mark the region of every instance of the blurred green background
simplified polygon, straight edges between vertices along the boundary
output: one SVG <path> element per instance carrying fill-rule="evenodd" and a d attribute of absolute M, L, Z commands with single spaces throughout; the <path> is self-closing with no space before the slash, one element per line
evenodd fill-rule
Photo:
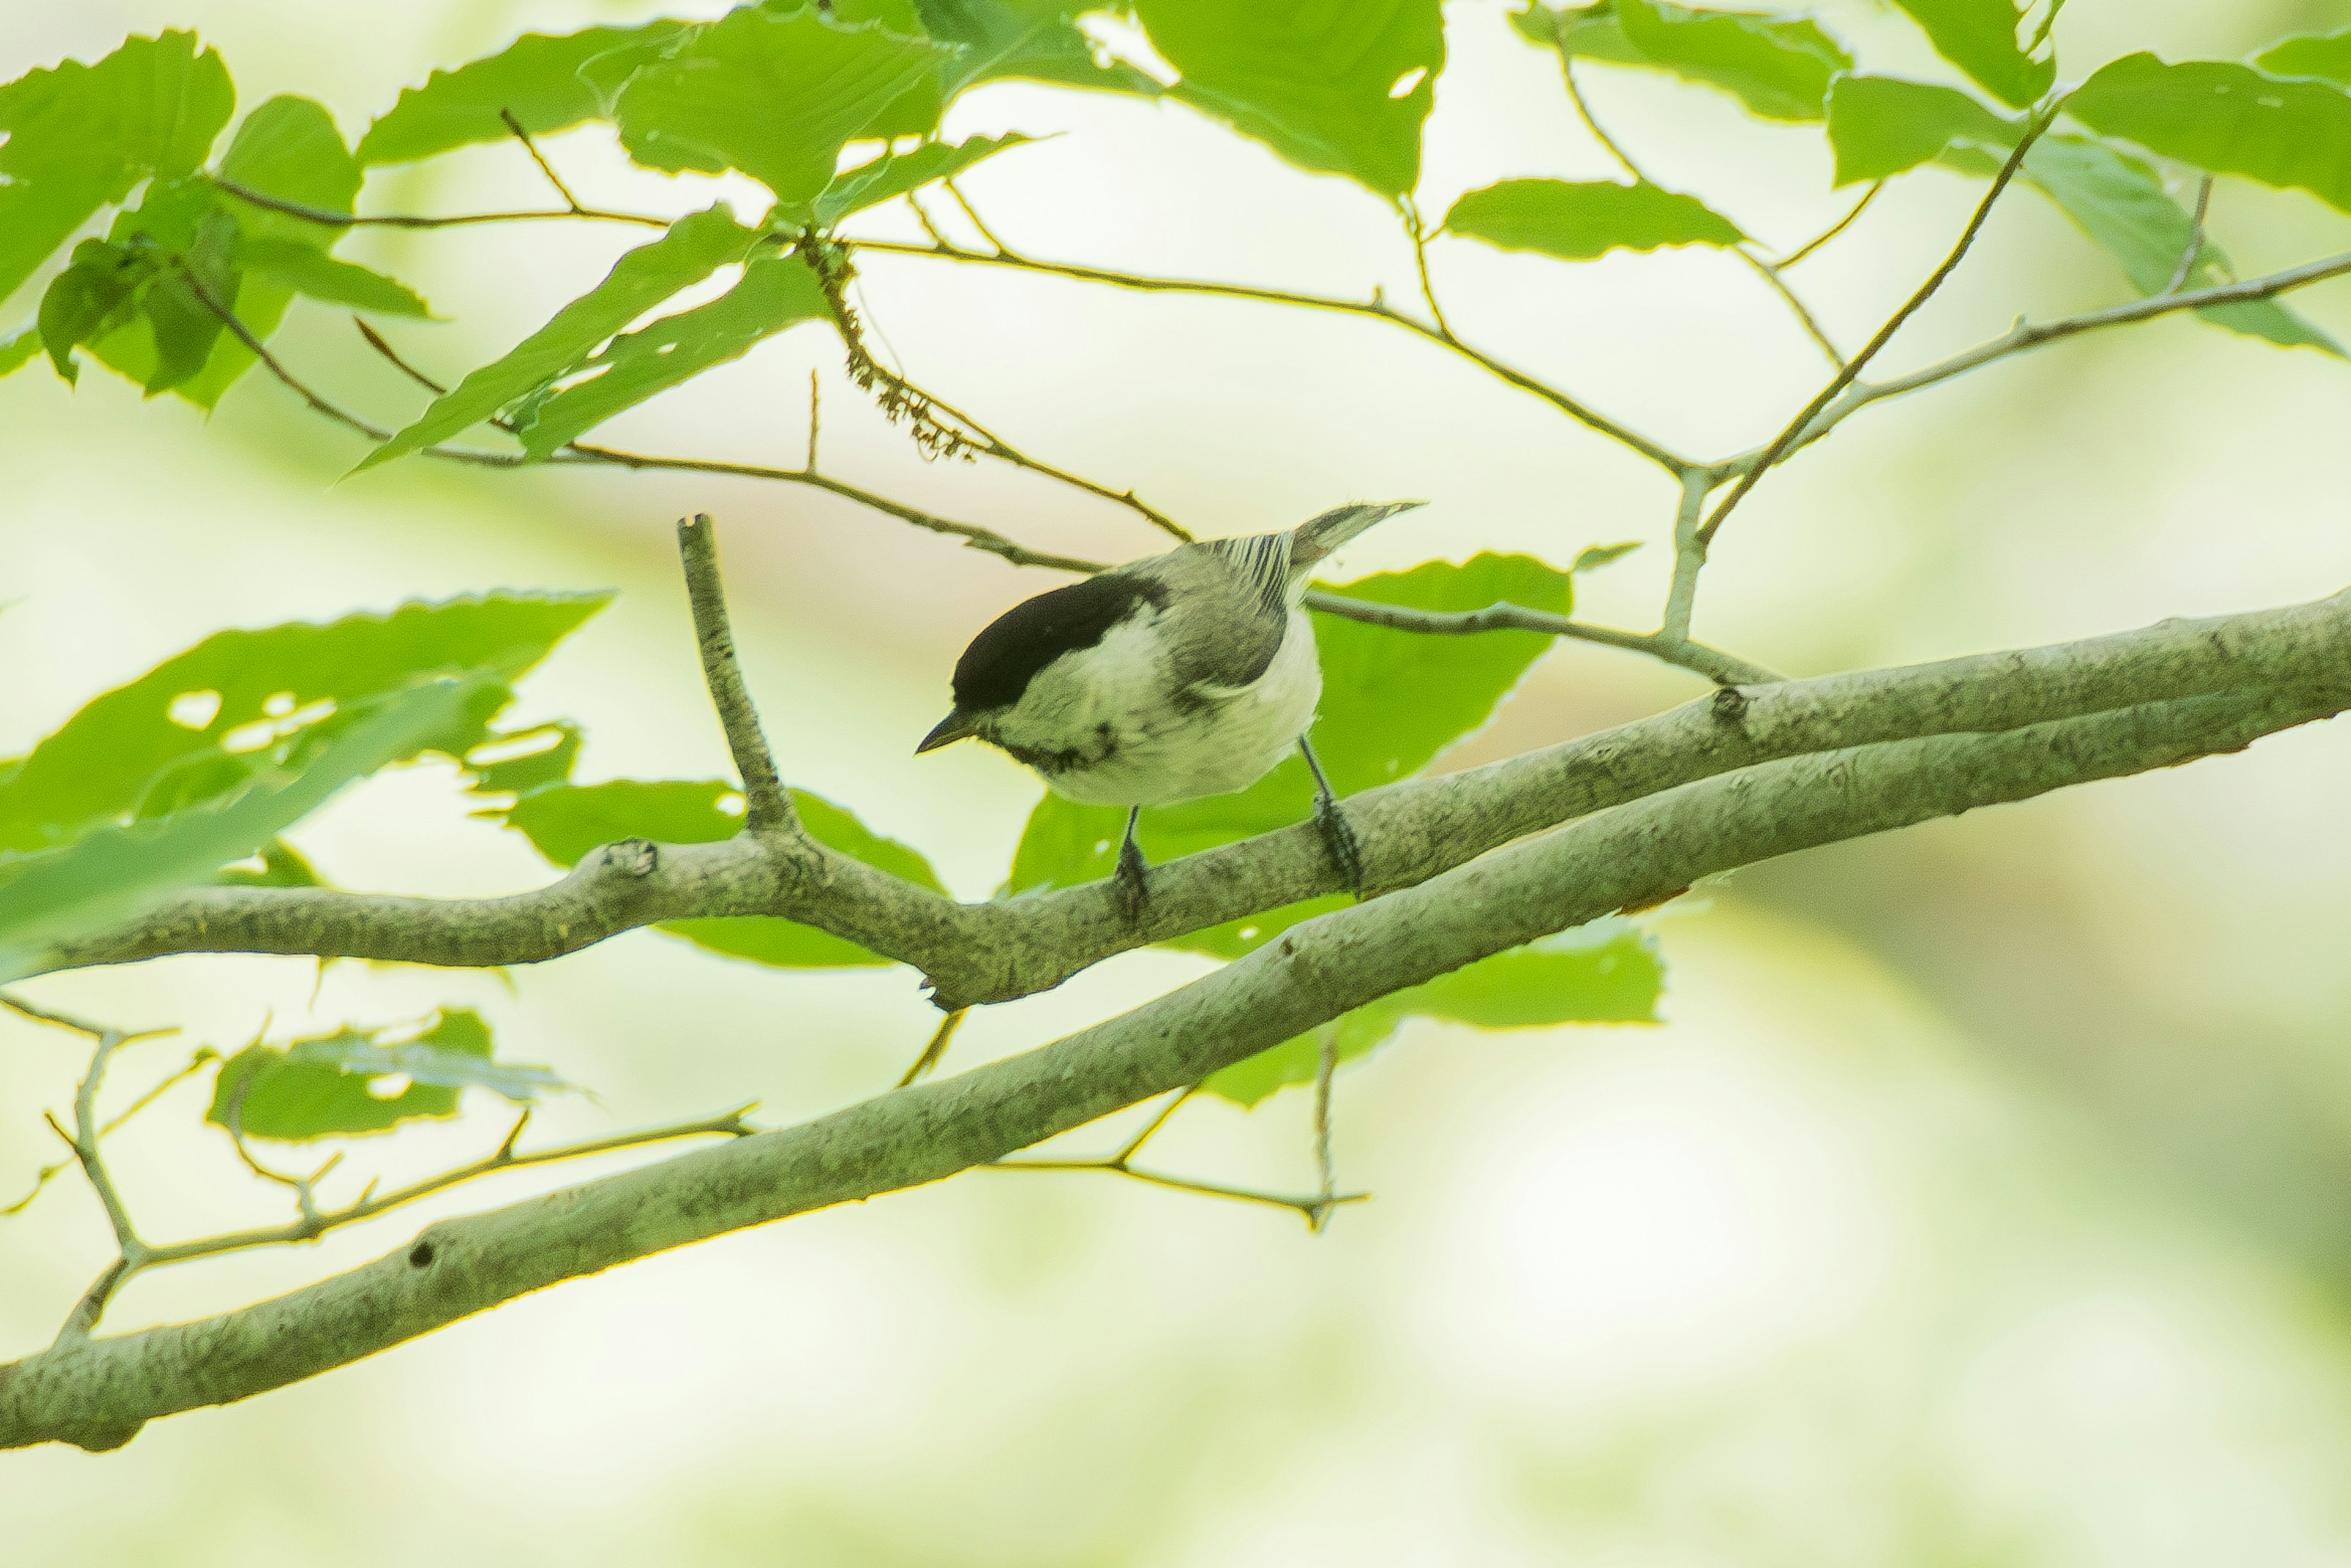
<path fill-rule="evenodd" d="M 2351 1561 L 2351 965 L 2345 962 L 2346 734 L 2322 726 L 2217 760 L 1754 868 L 1651 916 L 1670 964 L 1665 1027 L 1485 1035 L 1420 1022 L 1339 1083 L 1340 1176 L 1379 1195 L 1311 1239 L 1292 1217 L 1089 1176 L 985 1174 L 739 1236 L 539 1295 L 285 1393 L 161 1422 L 114 1456 L 47 1448 L 0 1458 L 9 1563 L 1605 1564 L 2313 1564 Z M 338 485 L 360 448 L 254 375 L 207 422 L 95 369 L 73 392 L 37 365 L 0 383 L 0 756 L 206 632 L 503 585 L 623 591 L 525 687 L 524 711 L 588 725 L 580 777 L 710 777 L 726 757 L 699 686 L 668 524 L 689 509 L 721 517 L 747 665 L 788 774 L 922 849 L 966 897 L 995 888 L 1038 786 L 993 752 L 913 758 L 962 642 L 998 609 L 1052 582 L 808 491 L 673 476 L 473 473 L 412 461 Z M 1699 634 L 1797 674 L 1961 653 L 2317 596 L 2351 580 L 2342 458 L 2351 369 L 2176 319 L 2045 350 L 1859 418 L 1757 492 L 1716 549 Z M 1349 550 L 1344 575 L 1499 547 L 1549 558 L 1635 537 L 1649 547 L 1583 583 L 1590 619 L 1653 624 L 1672 496 L 1655 471 L 1473 370 L 1376 325 L 873 257 L 860 284 L 867 317 L 908 372 L 1032 451 L 1220 533 L 1276 528 L 1350 497 L 1435 498 Z M 513 1055 L 593 1087 L 542 1116 L 548 1137 L 711 1113 L 755 1096 L 780 1122 L 886 1088 L 931 1027 L 906 970 L 779 975 L 642 934 L 506 977 L 260 957 L 183 959 L 39 981 L 31 998 L 183 1035 L 123 1063 L 126 1092 L 201 1043 L 478 1006 Z M 988 163 L 966 183 L 993 227 L 1037 256 L 1408 299 L 1410 251 L 1360 189 L 1299 172 L 1186 111 L 1004 84 L 965 100 L 948 132 L 1071 132 Z M 1574 267 L 1440 241 L 1431 261 L 1456 329 L 1677 446 L 1709 455 L 1761 441 L 1819 384 L 1819 357 L 1755 277 L 1724 255 L 1681 250 Z M 517 33 L 719 8 L 553 0 L 381 7 L 344 0 L 10 1 L 0 22 L 0 78 L 172 25 L 222 47 L 247 107 L 281 89 L 321 97 L 353 134 L 404 85 Z M 922 462 L 840 377 L 836 341 L 805 329 L 617 423 L 616 445 L 795 464 L 817 369 L 830 471 L 1050 549 L 1113 557 L 1157 548 L 1129 515 L 1000 469 Z M 1759 124 L 1705 90 L 1594 68 L 1593 103 L 1657 175 L 1786 246 L 1841 212 L 1818 131 Z M 352 236 L 344 251 L 415 283 L 451 322 L 396 335 L 417 362 L 450 376 L 489 357 L 598 277 L 629 234 L 557 225 Z M 1425 207 L 1500 176 L 1610 172 L 1499 4 L 1463 0 L 1429 132 Z M 444 768 L 371 780 L 294 836 L 344 886 L 452 894 L 518 890 L 549 874 L 519 838 L 468 818 Z M 2034 317 L 2122 299 L 2123 281 L 2044 202 L 2020 191 L 1886 363 L 1915 364 Z M 1934 172 L 1901 182 L 1798 280 L 1835 334 L 1858 343 L 1949 246 L 1978 187 Z M 273 1219 L 284 1205 L 201 1128 L 192 1086 L 121 1135 L 117 1166 L 149 1234 L 168 1239 Z M 2132 48 L 2219 56 L 2351 19 L 2339 3 L 2073 0 L 2056 30 L 2066 78 Z M 1446 767 L 1547 744 L 1698 695 L 1679 672 L 1568 644 Z M 0 1358 L 37 1349 L 107 1255 L 95 1202 L 67 1183 L 0 1230 Z M 115 1310 L 115 1329 L 234 1307 L 399 1246 L 427 1211 L 306 1247 L 149 1276 Z M 1305 1191 L 1312 1177 L 1304 1095 L 1186 1110 L 1153 1151 L 1165 1168 Z M 947 1068 L 1023 1049 L 1197 973 L 1198 960 L 1149 953 L 971 1021 Z M 56 1155 L 37 1112 L 68 1103 L 82 1057 L 71 1037 L 0 1022 L 0 1198 Z M 2351 225 L 2309 201 L 2229 183 L 2212 222 L 2247 275 L 2345 248 Z M 518 152 L 488 147 L 375 177 L 371 209 L 454 211 L 544 199 Z M 354 405 L 395 423 L 416 400 L 333 313 L 301 305 L 279 349 Z M 422 1172 L 491 1147 L 506 1124 L 488 1107 L 354 1149 L 354 1169 Z M 546 143 L 586 200 L 684 206 L 591 127 Z M 1872 70 L 1942 76 L 1906 22 L 1865 0 L 1819 6 Z M 461 1212 L 593 1173 L 577 1166 L 453 1194 L 428 1212 Z M 2338 336 L 2351 335 L 2351 284 L 2296 297 Z"/>

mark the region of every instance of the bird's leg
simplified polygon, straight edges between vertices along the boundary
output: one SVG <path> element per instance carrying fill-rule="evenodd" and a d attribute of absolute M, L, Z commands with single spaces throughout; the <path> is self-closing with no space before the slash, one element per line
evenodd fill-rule
<path fill-rule="evenodd" d="M 1314 817 L 1333 861 L 1359 897 L 1364 893 L 1364 873 L 1362 841 L 1338 800 L 1307 737 L 1302 735 L 1298 742 L 1312 774 L 1316 789 Z"/>
<path fill-rule="evenodd" d="M 1148 864 L 1138 844 L 1136 836 L 1141 807 L 1132 807 L 1116 863 L 1113 880 L 1114 892 L 1123 917 L 1131 925 L 1139 922 L 1147 898 L 1145 879 Z"/>

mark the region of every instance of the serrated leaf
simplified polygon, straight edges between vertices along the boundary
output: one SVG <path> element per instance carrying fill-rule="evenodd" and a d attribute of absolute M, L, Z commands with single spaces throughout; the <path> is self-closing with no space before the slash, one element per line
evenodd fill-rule
<path fill-rule="evenodd" d="M 2254 57 L 2252 63 L 2268 75 L 2279 77 L 2310 77 L 2329 80 L 2340 85 L 2351 85 L 2351 27 L 2329 34 L 2299 36 L 2283 39 Z"/>
<path fill-rule="evenodd" d="M 415 161 L 466 145 L 511 138 L 499 111 L 507 110 L 533 135 L 551 133 L 607 114 L 610 103 L 594 68 L 600 62 L 631 67 L 654 58 L 688 31 L 689 24 L 663 20 L 634 27 L 601 26 L 563 36 L 526 35 L 497 53 L 451 69 L 434 69 L 422 87 L 403 89 L 392 109 L 372 123 L 356 149 L 359 162 L 369 165 Z"/>
<path fill-rule="evenodd" d="M 600 346 L 641 315 L 727 264 L 744 259 L 760 237 L 738 225 L 722 204 L 680 219 L 659 239 L 622 255 L 597 288 L 567 305 L 549 322 L 496 361 L 469 373 L 455 388 L 436 399 L 423 414 L 367 455 L 352 472 L 360 472 L 457 434 L 580 369 Z"/>
<path fill-rule="evenodd" d="M 1342 175 L 1391 198 L 1412 192 L 1419 181 L 1422 132 L 1446 56 L 1438 0 L 1352 0 L 1347 4 L 1269 5 L 1259 0 L 1138 0 L 1134 9 L 1158 52 L 1182 74 L 1170 95 L 1223 120 L 1302 169 Z"/>
<path fill-rule="evenodd" d="M 288 1142 L 386 1132 L 402 1121 L 454 1116 L 465 1087 L 488 1088 L 514 1103 L 533 1103 L 540 1094 L 573 1087 L 548 1068 L 496 1061 L 489 1026 L 472 1009 L 447 1007 L 431 1017 L 420 1031 L 414 1024 L 345 1030 L 278 1046 L 257 1043 L 225 1059 L 216 1075 L 214 1095 L 204 1120 L 229 1127 L 232 1111 L 242 1135 Z M 409 1080 L 399 1093 L 381 1094 L 372 1087 L 388 1077 Z"/>
<path fill-rule="evenodd" d="M 44 954 L 55 946 L 127 918 L 180 888 L 210 879 L 226 863 L 251 855 L 344 787 L 468 725 L 478 726 L 509 698 L 503 685 L 486 677 L 433 682 L 389 695 L 356 712 L 324 743 L 252 771 L 244 787 L 131 825 L 88 829 L 65 846 L 27 854 L 0 853 L 0 984 L 41 971 Z"/>
<path fill-rule="evenodd" d="M 2066 99 L 2066 112 L 2100 133 L 2133 141 L 2158 154 L 2217 173 L 2239 175 L 2277 187 L 2304 190 L 2343 211 L 2351 207 L 2351 90 L 2309 77 L 2280 78 L 2232 61 L 2167 62 L 2142 51 L 2105 65 Z"/>
<path fill-rule="evenodd" d="M 1335 790 L 1343 796 L 1411 776 L 1459 739 L 1479 728 L 1552 642 L 1547 636 L 1516 630 L 1453 637 L 1402 632 L 1311 611 L 1325 687 L 1311 736 Z M 1565 616 L 1573 607 L 1571 575 L 1526 556 L 1482 554 L 1461 565 L 1437 561 L 1330 589 L 1351 597 L 1436 611 L 1476 610 L 1500 601 Z M 1309 820 L 1314 791 L 1301 756 L 1294 755 L 1247 791 L 1145 810 L 1137 836 L 1154 863 Z M 1015 856 L 1007 891 L 1068 886 L 1110 875 L 1124 829 L 1124 809 L 1081 806 L 1049 792 L 1033 810 Z M 1165 945 L 1228 957 L 1246 953 L 1304 918 L 1345 904 L 1342 894 L 1269 912 L 1174 939 Z"/>
<path fill-rule="evenodd" d="M 788 223 L 810 225 L 829 229 L 852 214 L 910 193 L 926 183 L 953 177 L 987 156 L 1035 139 L 1016 132 L 995 138 L 975 137 L 956 145 L 932 141 L 904 154 L 885 154 L 835 177 L 812 202 L 778 204 L 777 217 Z"/>
<path fill-rule="evenodd" d="M 580 368 L 587 379 L 574 381 L 535 406 L 528 422 L 517 421 L 517 431 L 529 457 L 542 458 L 606 420 L 722 362 L 738 358 L 762 340 L 802 321 L 831 319 L 831 306 L 815 273 L 795 256 L 761 257 L 747 263 L 737 286 L 719 298 L 617 338 Z"/>
<path fill-rule="evenodd" d="M 610 594 L 496 594 L 428 603 L 410 602 L 391 612 L 352 615 L 327 624 L 295 622 L 265 629 L 222 631 L 131 683 L 93 699 L 34 749 L 0 784 L 0 851 L 32 851 L 68 842 L 98 823 L 127 821 L 171 779 L 185 780 L 193 769 L 215 768 L 224 789 L 235 787 L 256 766 L 290 755 L 289 748 L 329 712 L 356 708 L 434 674 L 478 673 L 509 684 L 537 664 L 556 643 L 609 601 Z M 456 745 L 460 754 L 481 742 L 478 733 Z M 174 800 L 202 799 L 173 783 Z"/>
<path fill-rule="evenodd" d="M 1520 179 L 1505 181 L 1461 195 L 1446 216 L 1446 230 L 1508 249 L 1533 251 L 1568 260 L 1591 260 L 1615 247 L 1646 251 L 1662 246 L 1694 244 L 1733 246 L 1746 238 L 1739 228 L 1695 198 L 1646 183 Z"/>
<path fill-rule="evenodd" d="M 810 10 L 778 16 L 749 6 L 695 30 L 662 58 L 637 70 L 620 93 L 616 109 L 622 140 L 633 160 L 666 172 L 737 170 L 767 185 L 778 201 L 810 200 L 831 182 L 843 147 L 911 87 L 930 78 L 957 54 L 954 47 L 889 32 L 878 25 L 842 26 Z"/>
<path fill-rule="evenodd" d="M 1936 160 L 1956 141 L 2009 149 L 2022 133 L 2022 125 L 1997 113 L 1966 92 L 1944 86 L 1865 75 L 1844 75 L 1833 83 L 1827 103 L 1827 132 L 1835 160 L 1834 185 L 1881 180 Z"/>
<path fill-rule="evenodd" d="M 1941 56 L 2006 103 L 2020 109 L 2031 106 L 2049 91 L 2055 76 L 2055 61 L 2050 54 L 2033 59 L 2023 46 L 2022 32 L 2031 5 L 2011 0 L 1896 0 L 1896 4 L 1920 26 Z"/>
<path fill-rule="evenodd" d="M 122 200 L 142 178 L 178 179 L 202 163 L 234 108 L 234 88 L 217 50 L 201 49 L 193 33 L 167 32 L 156 37 L 133 37 L 92 66 L 72 61 L 31 72 L 0 87 L 0 298 L 13 292 L 66 238 L 103 206 Z"/>
<path fill-rule="evenodd" d="M 1830 79 L 1854 63 L 1842 46 L 1813 21 L 1750 12 L 1691 9 L 1662 0 L 1603 0 L 1587 7 L 1552 10 L 1536 5 L 1512 18 L 1520 32 L 1532 41 L 1556 47 L 1565 57 L 1656 68 L 1730 92 L 1758 117 L 1789 122 L 1820 120 Z"/>
<path fill-rule="evenodd" d="M 430 307 L 408 287 L 363 267 L 329 257 L 313 246 L 297 240 L 271 239 L 247 243 L 238 252 L 238 260 L 248 271 L 260 274 L 307 298 L 366 312 L 430 319 Z"/>
<path fill-rule="evenodd" d="M 1336 1060 L 1361 1058 L 1384 1042 L 1410 1018 L 1425 1017 L 1491 1029 L 1523 1029 L 1573 1023 L 1655 1023 L 1664 969 L 1653 939 L 1625 920 L 1610 919 L 1495 956 L 1355 1009 L 1334 1021 Z M 1320 1071 L 1320 1034 L 1310 1032 L 1211 1074 L 1202 1087 L 1245 1107 L 1253 1106 L 1286 1085 L 1312 1082 Z"/>
<path fill-rule="evenodd" d="M 2138 294 L 2150 296 L 2168 287 L 2195 229 L 2191 216 L 2164 188 L 2160 175 L 2143 161 L 2102 141 L 2062 133 L 2043 136 L 2029 152 L 2021 172 L 2023 181 L 2045 193 L 2097 245 L 2118 261 Z M 1891 78 L 1850 76 L 1838 78 L 1830 99 L 1829 135 L 1836 155 L 1839 184 L 1884 177 L 1935 159 L 1965 169 L 1970 148 L 2001 155 L 2013 147 L 2023 127 L 1955 89 Z M 2205 308 L 2197 314 L 2216 325 L 2286 346 L 2311 346 L 2341 353 L 2330 337 L 2282 303 L 2273 300 Z M 2207 237 L 2186 286 L 2199 287 L 2227 281 L 2232 275 L 2226 253 Z"/>
<path fill-rule="evenodd" d="M 635 837 L 667 843 L 712 842 L 732 838 L 743 827 L 742 797 L 737 788 L 723 781 L 615 781 L 593 785 L 553 785 L 523 796 L 506 814 L 507 824 L 522 832 L 553 863 L 569 867 L 600 846 Z M 817 967 L 872 966 L 892 962 L 820 929 L 778 918 L 742 915 L 672 921 L 658 927 L 716 952 L 779 967 Z M 810 836 L 842 853 L 943 895 L 946 891 L 924 856 L 899 841 L 873 833 L 847 810 L 806 791 L 792 790 L 792 799 Z"/>

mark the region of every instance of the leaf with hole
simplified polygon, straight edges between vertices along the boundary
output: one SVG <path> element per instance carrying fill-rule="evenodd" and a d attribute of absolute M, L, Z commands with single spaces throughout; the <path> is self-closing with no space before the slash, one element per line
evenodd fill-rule
<path fill-rule="evenodd" d="M 423 414 L 369 454 L 353 471 L 357 473 L 460 434 L 579 370 L 599 348 L 643 313 L 726 265 L 745 259 L 759 237 L 738 225 L 722 204 L 677 220 L 662 238 L 623 254 L 595 289 L 565 306 L 554 318 L 499 359 L 467 374 L 458 386 L 436 398 Z"/>
<path fill-rule="evenodd" d="M 1340 1062 L 1363 1057 L 1388 1040 L 1411 1018 L 1426 1018 L 1490 1030 L 1551 1027 L 1569 1023 L 1655 1023 L 1663 984 L 1663 964 L 1653 937 L 1628 921 L 1613 917 L 1493 956 L 1354 1009 L 1325 1027 L 1336 1030 L 1334 1056 Z M 1286 1085 L 1313 1082 L 1319 1073 L 1322 1042 L 1318 1030 L 1301 1036 L 1213 1073 L 1202 1088 L 1244 1106 L 1254 1106 Z"/>
<path fill-rule="evenodd" d="M 1532 251 L 1567 260 L 1592 260 L 1616 247 L 1643 251 L 1680 245 L 1735 246 L 1746 238 L 1739 228 L 1696 198 L 1647 184 L 1517 178 L 1469 192 L 1457 200 L 1444 220 L 1447 231 L 1507 249 Z"/>
<path fill-rule="evenodd" d="M 0 852 L 0 984 L 46 970 L 54 947 L 132 916 L 186 885 L 212 879 L 225 864 L 251 856 L 349 783 L 486 722 L 511 695 L 496 680 L 477 676 L 461 680 L 436 680 L 385 696 L 355 711 L 318 743 L 249 773 L 242 787 L 214 793 L 199 802 L 126 825 L 106 825 L 87 830 L 62 847 L 25 853 Z"/>
<path fill-rule="evenodd" d="M 532 1104 L 545 1094 L 574 1087 L 548 1068 L 496 1061 L 490 1028 L 471 1009 L 444 1008 L 423 1021 L 369 1030 L 351 1028 L 277 1046 L 256 1043 L 224 1060 L 205 1121 L 250 1137 L 291 1141 L 383 1133 L 405 1121 L 455 1116 L 464 1088 L 486 1088 L 515 1103 Z"/>
<path fill-rule="evenodd" d="M 504 813 L 507 825 L 523 833 L 552 863 L 572 867 L 597 847 L 635 838 L 660 843 L 704 843 L 732 839 L 743 826 L 743 797 L 736 786 L 721 781 L 613 781 L 592 785 L 555 784 L 523 796 Z M 769 916 L 720 916 L 665 922 L 658 927 L 712 951 L 782 967 L 873 967 L 892 962 L 842 938 L 809 925 Z M 850 811 L 810 792 L 794 789 L 790 794 L 807 833 L 837 852 L 944 896 L 946 890 L 926 861 L 911 847 L 871 831 Z"/>
<path fill-rule="evenodd" d="M 1405 195 L 1419 183 L 1422 132 L 1446 56 L 1439 0 L 1352 0 L 1345 5 L 1269 5 L 1259 0 L 1139 0 L 1134 8 L 1155 47 L 1182 76 L 1169 95 L 1226 122 L 1302 169 L 1346 176 L 1384 197 Z"/>
<path fill-rule="evenodd" d="M 1543 634 L 1512 630 L 1454 636 L 1404 632 L 1310 611 L 1325 685 L 1311 737 L 1337 793 L 1343 796 L 1409 777 L 1484 723 L 1552 643 Z M 1349 597 L 1443 612 L 1479 609 L 1501 601 L 1562 616 L 1573 608 L 1571 575 L 1527 556 L 1480 554 L 1466 563 L 1428 562 L 1405 572 L 1374 576 L 1330 590 Z M 1314 789 L 1301 756 L 1294 755 L 1246 791 L 1145 810 L 1138 836 L 1145 855 L 1155 863 L 1311 820 Z M 1015 855 L 1008 892 L 1068 886 L 1109 876 L 1124 828 L 1123 809 L 1081 806 L 1049 792 L 1033 810 Z M 1252 950 L 1298 921 L 1343 904 L 1345 895 L 1331 895 L 1175 938 L 1166 945 L 1230 957 Z"/>
<path fill-rule="evenodd" d="M 2104 135 L 2133 141 L 2158 154 L 2218 173 L 2238 175 L 2276 187 L 2304 190 L 2342 211 L 2351 207 L 2351 90 L 2309 77 L 2281 78 L 2235 62 L 2200 60 L 2168 63 L 2142 51 L 2105 65 L 2066 99 L 2067 113 Z"/>
<path fill-rule="evenodd" d="M 483 674 L 510 685 L 607 601 L 611 595 L 498 592 L 349 616 L 329 623 L 292 622 L 265 629 L 224 631 L 85 706 L 0 779 L 0 851 L 33 851 L 66 843 L 97 825 L 127 821 L 165 800 L 182 806 L 206 798 L 204 787 L 187 788 L 191 777 L 209 776 L 213 793 L 239 787 L 256 767 L 283 765 L 306 735 L 327 717 L 389 695 L 433 674 Z M 447 736 L 462 755 L 485 737 Z"/>

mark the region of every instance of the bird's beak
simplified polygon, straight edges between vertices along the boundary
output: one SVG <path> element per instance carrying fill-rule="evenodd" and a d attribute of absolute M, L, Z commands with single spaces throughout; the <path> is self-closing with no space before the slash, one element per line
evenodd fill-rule
<path fill-rule="evenodd" d="M 933 728 L 916 748 L 915 755 L 920 755 L 977 734 L 977 724 L 974 716 L 957 707 Z"/>

